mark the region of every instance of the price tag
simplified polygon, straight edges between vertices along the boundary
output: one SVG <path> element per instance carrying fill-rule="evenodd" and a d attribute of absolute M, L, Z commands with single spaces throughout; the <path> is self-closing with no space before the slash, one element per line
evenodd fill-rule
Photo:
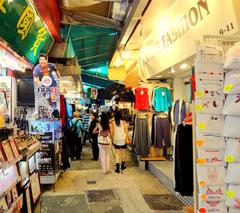
<path fill-rule="evenodd" d="M 206 186 L 206 182 L 204 181 L 200 181 L 200 185 L 201 187 L 205 187 Z"/>
<path fill-rule="evenodd" d="M 204 195 L 201 195 L 201 199 L 204 201 L 208 200 L 207 199 L 207 195 L 206 194 L 202 194 Z"/>
<path fill-rule="evenodd" d="M 230 155 L 226 156 L 225 155 L 224 161 L 230 163 L 236 162 L 235 161 L 235 157 Z"/>
<path fill-rule="evenodd" d="M 203 110 L 203 105 L 196 105 L 195 108 L 197 112 L 199 112 Z"/>
<path fill-rule="evenodd" d="M 3 128 L 4 126 L 5 120 L 4 122 L 4 117 L 2 116 L 0 116 L 0 128 Z"/>
<path fill-rule="evenodd" d="M 202 140 L 197 140 L 196 143 L 197 146 L 200 147 L 204 145 L 204 141 Z"/>
<path fill-rule="evenodd" d="M 199 212 L 202 213 L 206 213 L 207 209 L 206 211 L 206 208 L 203 208 L 203 207 L 199 209 Z"/>
<path fill-rule="evenodd" d="M 204 165 L 206 163 L 206 159 L 197 159 L 197 163 L 200 165 Z"/>
<path fill-rule="evenodd" d="M 198 124 L 198 128 L 201 130 L 205 130 L 206 128 L 206 123 L 201 122 L 201 123 Z"/>
<path fill-rule="evenodd" d="M 228 84 L 224 86 L 224 90 L 225 92 L 229 92 L 234 88 L 234 84 Z"/>
<path fill-rule="evenodd" d="M 162 92 L 162 96 L 165 96 L 165 92 Z"/>
<path fill-rule="evenodd" d="M 144 91 L 141 90 L 140 94 L 143 95 L 144 95 Z"/>
<path fill-rule="evenodd" d="M 233 198 L 235 197 L 235 192 L 231 191 L 227 191 L 226 193 L 228 198 L 232 199 Z"/>
<path fill-rule="evenodd" d="M 201 97 L 204 96 L 204 92 L 202 91 L 196 91 L 196 93 L 195 93 L 197 97 Z"/>

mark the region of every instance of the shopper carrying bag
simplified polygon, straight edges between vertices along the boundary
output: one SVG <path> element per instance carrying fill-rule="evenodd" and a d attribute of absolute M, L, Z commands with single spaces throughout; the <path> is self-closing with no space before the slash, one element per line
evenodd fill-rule
<path fill-rule="evenodd" d="M 98 123 L 96 127 L 93 131 L 94 134 L 98 133 L 98 144 L 100 152 L 100 156 L 101 160 L 102 170 L 104 175 L 108 173 L 109 173 L 110 155 L 111 142 L 110 129 L 108 116 L 106 113 L 102 113 L 100 122 Z"/>
<path fill-rule="evenodd" d="M 116 173 L 120 173 L 120 169 L 122 170 L 126 169 L 125 162 L 125 150 L 127 145 L 126 144 L 126 138 L 128 138 L 128 129 L 126 121 L 125 122 L 122 118 L 122 115 L 120 111 L 116 111 L 114 115 L 114 119 L 111 123 L 110 128 L 111 135 L 113 139 L 113 143 L 116 150 L 116 167 L 115 171 Z M 121 164 L 121 169 L 120 166 L 120 162 Z"/>

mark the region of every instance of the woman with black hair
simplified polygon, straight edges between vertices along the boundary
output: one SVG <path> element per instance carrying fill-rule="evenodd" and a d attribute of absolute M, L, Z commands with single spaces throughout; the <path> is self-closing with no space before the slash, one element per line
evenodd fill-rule
<path fill-rule="evenodd" d="M 111 123 L 110 128 L 111 135 L 113 139 L 113 143 L 116 150 L 116 167 L 115 172 L 120 173 L 120 162 L 121 164 L 121 170 L 122 170 L 126 169 L 125 162 L 125 153 L 126 145 L 125 140 L 128 133 L 127 123 L 122 119 L 122 115 L 120 111 L 116 111 L 114 114 L 114 119 Z"/>
<path fill-rule="evenodd" d="M 108 173 L 109 173 L 110 155 L 111 140 L 110 133 L 109 119 L 107 114 L 106 113 L 102 113 L 101 115 L 101 119 L 97 126 L 96 127 L 93 132 L 96 133 L 98 133 L 98 144 L 100 152 L 100 156 L 101 160 L 102 170 L 104 175 Z"/>
<path fill-rule="evenodd" d="M 90 114 L 90 118 L 91 122 L 89 128 L 89 133 L 91 138 L 92 146 L 93 160 L 98 161 L 99 155 L 98 138 L 98 133 L 96 132 L 94 132 L 94 130 L 98 124 L 99 122 L 97 118 L 98 116 L 96 112 L 91 112 Z"/>

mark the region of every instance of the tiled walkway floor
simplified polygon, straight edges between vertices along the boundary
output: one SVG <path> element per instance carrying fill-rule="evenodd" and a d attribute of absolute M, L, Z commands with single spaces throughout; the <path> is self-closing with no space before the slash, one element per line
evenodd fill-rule
<path fill-rule="evenodd" d="M 152 210 L 148 204 L 144 200 L 143 195 L 162 194 L 171 194 L 147 171 L 141 171 L 134 162 L 134 161 L 128 154 L 127 166 L 129 167 L 122 173 L 118 174 L 114 172 L 114 149 L 111 155 L 111 173 L 103 176 L 101 172 L 100 162 L 91 161 L 91 150 L 88 143 L 83 150 L 83 160 L 72 162 L 72 168 L 64 173 L 56 183 L 55 192 L 48 190 L 43 193 L 41 201 L 42 213 L 65 213 L 63 212 L 70 213 L 86 212 L 101 213 L 105 212 L 118 213 L 138 213 L 164 212 L 162 213 L 170 212 L 179 213 L 183 210 L 166 211 L 156 210 Z M 106 197 L 105 201 L 102 197 Z"/>

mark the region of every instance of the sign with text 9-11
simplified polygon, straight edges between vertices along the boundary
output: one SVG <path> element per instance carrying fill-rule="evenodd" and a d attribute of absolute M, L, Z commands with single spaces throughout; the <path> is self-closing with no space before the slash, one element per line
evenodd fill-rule
<path fill-rule="evenodd" d="M 39 52 L 47 52 L 51 46 L 54 40 L 41 20 L 37 14 L 33 6 L 30 2 L 30 0 L 13 1 L 5 0 L 0 0 L 0 37 L 10 44 L 11 47 L 16 50 L 19 54 L 24 56 L 29 59 L 32 63 L 36 63 L 38 56 Z"/>

